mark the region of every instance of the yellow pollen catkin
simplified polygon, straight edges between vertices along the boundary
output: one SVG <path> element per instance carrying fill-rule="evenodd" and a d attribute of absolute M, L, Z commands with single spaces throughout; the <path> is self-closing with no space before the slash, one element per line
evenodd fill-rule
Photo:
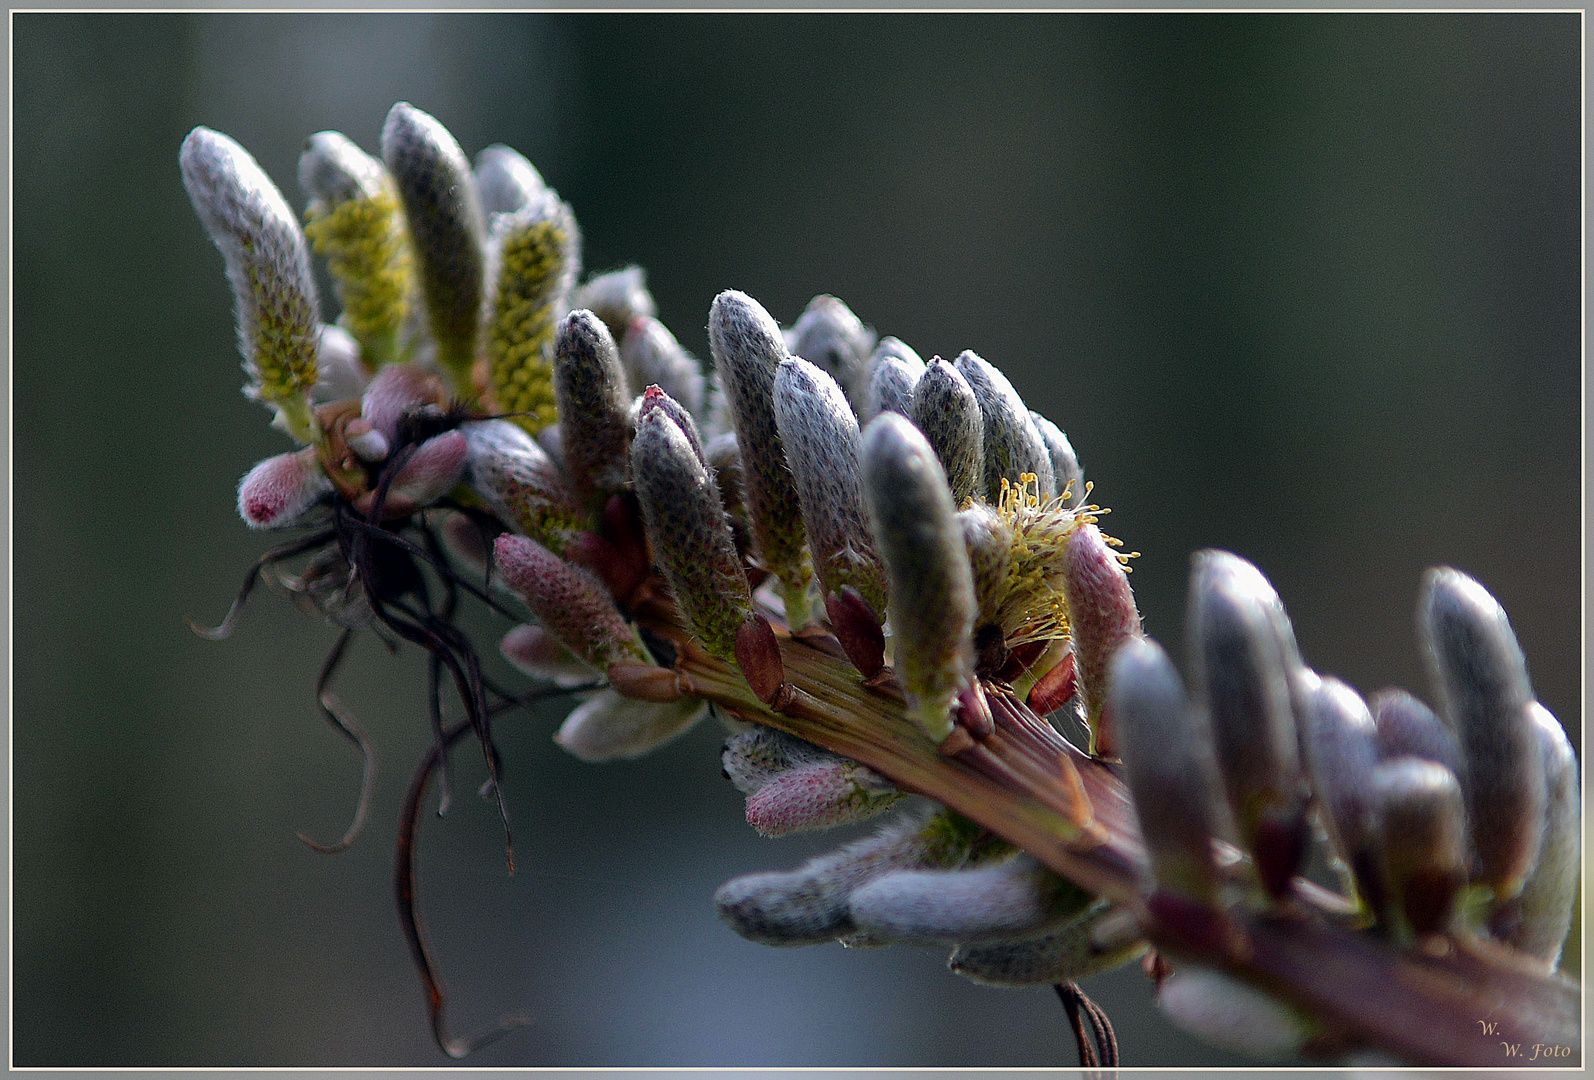
<path fill-rule="evenodd" d="M 408 296 L 411 290 L 412 264 L 398 199 L 388 185 L 372 196 L 351 198 L 331 208 L 318 201 L 308 210 L 305 231 L 316 253 L 326 257 L 343 309 L 342 322 L 360 344 L 362 362 L 372 370 L 397 358 L 398 334 L 408 312 Z"/>
<path fill-rule="evenodd" d="M 499 412 L 527 414 L 511 418 L 534 435 L 557 420 L 552 378 L 551 352 L 557 321 L 568 284 L 571 236 L 558 219 L 536 221 L 504 237 L 488 345 L 490 393 Z"/>

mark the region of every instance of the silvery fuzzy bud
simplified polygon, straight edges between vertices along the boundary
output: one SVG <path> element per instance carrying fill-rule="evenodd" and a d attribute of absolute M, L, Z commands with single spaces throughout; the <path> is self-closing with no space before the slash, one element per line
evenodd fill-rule
<path fill-rule="evenodd" d="M 925 435 L 945 469 L 954 500 L 960 506 L 972 496 L 986 494 L 984 423 L 981 404 L 970 384 L 952 365 L 938 357 L 932 360 L 914 388 L 908 415 Z M 996 505 L 996 499 L 987 497 L 989 504 Z"/>
<path fill-rule="evenodd" d="M 1068 438 L 1057 425 L 1039 413 L 1031 410 L 1030 416 L 1046 447 L 1053 467 L 1057 494 L 1061 496 L 1066 489 L 1069 493 L 1066 505 L 1071 508 L 1076 508 L 1083 504 L 1086 496 L 1083 473 L 1076 454 Z"/>
<path fill-rule="evenodd" d="M 640 318 L 654 318 L 657 313 L 657 306 L 646 285 L 645 272 L 641 267 L 634 265 L 594 276 L 576 290 L 571 299 L 572 307 L 592 310 L 605 323 L 614 339 L 618 342 L 624 338 L 633 320 Z"/>
<path fill-rule="evenodd" d="M 722 771 L 742 793 L 753 795 L 781 774 L 796 768 L 822 762 L 845 760 L 813 744 L 772 728 L 756 725 L 750 729 L 733 735 L 725 741 L 721 755 Z"/>
<path fill-rule="evenodd" d="M 1124 564 L 1095 525 L 1085 521 L 1069 535 L 1064 553 L 1062 584 L 1067 605 L 1078 679 L 1091 729 L 1091 746 L 1094 753 L 1109 756 L 1115 754 L 1119 741 L 1115 733 L 1115 722 L 1107 703 L 1108 663 L 1121 644 L 1141 634 L 1141 623 Z"/>
<path fill-rule="evenodd" d="M 440 366 L 452 374 L 456 392 L 467 395 L 471 389 L 470 370 L 476 358 L 485 286 L 485 223 L 468 161 L 456 140 L 438 120 L 404 101 L 393 105 L 384 124 L 381 141 L 382 156 L 397 188 L 418 265 L 418 275 Z"/>
<path fill-rule="evenodd" d="M 650 385 L 657 385 L 685 407 L 695 417 L 702 414 L 705 400 L 705 380 L 699 362 L 680 346 L 673 334 L 658 320 L 649 316 L 637 316 L 624 328 L 619 348 L 621 362 L 631 389 L 640 394 Z"/>
<path fill-rule="evenodd" d="M 1013 530 L 1006 520 L 986 503 L 976 500 L 957 513 L 969 562 L 978 605 L 977 626 L 981 627 L 998 622 L 999 609 L 1007 594 L 1006 584 L 1012 562 Z"/>
<path fill-rule="evenodd" d="M 1157 990 L 1157 1004 L 1176 1024 L 1210 1043 L 1260 1059 L 1269 1060 L 1296 1055 L 1322 1028 L 1311 1018 L 1258 989 L 1215 970 L 1187 963 L 1161 982 Z"/>
<path fill-rule="evenodd" d="M 311 389 L 311 401 L 317 404 L 360 397 L 371 375 L 362 365 L 359 345 L 349 333 L 341 327 L 331 324 L 323 324 L 320 328 L 317 349 L 317 381 Z"/>
<path fill-rule="evenodd" d="M 804 358 L 831 376 L 840 386 L 849 402 L 861 401 L 868 360 L 875 342 L 874 332 L 863 325 L 847 305 L 833 296 L 821 295 L 813 298 L 785 338 L 789 354 Z"/>
<path fill-rule="evenodd" d="M 596 762 L 639 757 L 685 733 L 708 713 L 707 701 L 688 697 L 675 702 L 659 703 L 634 700 L 605 688 L 570 713 L 554 737 L 557 744 L 583 761 Z"/>
<path fill-rule="evenodd" d="M 515 211 L 493 217 L 488 271 L 492 301 L 487 330 L 487 381 L 493 402 L 501 411 L 528 414 L 514 419 L 535 434 L 556 421 L 552 358 L 557 324 L 568 309 L 569 294 L 580 269 L 580 236 L 572 211 L 553 191 L 541 190 Z"/>
<path fill-rule="evenodd" d="M 1386 760 L 1402 756 L 1414 756 L 1442 764 L 1458 776 L 1462 776 L 1462 761 L 1460 747 L 1455 736 L 1426 704 L 1404 690 L 1390 688 L 1375 693 L 1367 702 L 1375 724 L 1375 735 L 1379 759 Z"/>
<path fill-rule="evenodd" d="M 773 393 L 775 370 L 787 354 L 779 326 L 762 306 L 742 292 L 726 291 L 715 298 L 710 314 L 709 339 L 719 385 L 725 393 L 741 451 L 745 500 L 758 564 L 778 577 L 789 625 L 795 630 L 810 621 L 807 588 L 812 575 L 804 543 L 801 508 L 774 414 Z"/>
<path fill-rule="evenodd" d="M 1372 773 L 1369 786 L 1376 822 L 1376 864 L 1379 877 L 1378 900 L 1382 917 L 1403 932 L 1420 935 L 1445 929 L 1457 891 L 1466 883 L 1467 841 L 1461 789 L 1453 773 L 1439 764 L 1415 758 L 1400 758 L 1378 764 Z"/>
<path fill-rule="evenodd" d="M 603 583 L 591 571 L 563 560 L 530 538 L 504 533 L 494 543 L 495 563 L 506 586 L 522 598 L 542 625 L 578 657 L 601 672 L 618 663 L 653 663 L 641 644 L 634 627 L 623 617 Z"/>
<path fill-rule="evenodd" d="M 1546 961 L 1553 968 L 1557 965 L 1569 930 L 1578 888 L 1581 852 L 1580 809 L 1581 805 L 1577 761 L 1566 734 L 1558 720 L 1537 701 L 1528 706 L 1529 721 L 1540 742 L 1548 794 L 1543 836 L 1537 861 L 1518 896 L 1500 906 L 1491 916 L 1491 927 L 1500 940 Z"/>
<path fill-rule="evenodd" d="M 530 435 L 509 421 L 496 419 L 462 424 L 460 429 L 467 441 L 467 481 L 499 518 L 557 554 L 562 554 L 583 528 L 581 517 L 555 463 Z"/>
<path fill-rule="evenodd" d="M 887 598 L 883 567 L 864 519 L 859 471 L 859 427 L 841 388 L 832 377 L 805 359 L 794 357 L 781 361 L 774 380 L 773 399 L 777 424 L 797 489 L 813 565 L 823 596 L 839 595 L 846 586 L 855 587 L 877 615 L 884 612 Z"/>
<path fill-rule="evenodd" d="M 630 451 L 632 476 L 656 562 L 665 575 L 686 624 L 712 654 L 727 660 L 735 656 L 736 634 L 752 614 L 751 595 L 715 483 L 680 427 L 663 410 L 653 410 L 643 417 Z"/>
<path fill-rule="evenodd" d="M 1021 397 L 999 370 L 972 351 L 965 351 L 956 358 L 955 367 L 968 383 L 978 399 L 982 416 L 984 455 L 984 498 L 994 505 L 1000 500 L 1002 479 L 1016 484 L 1024 473 L 1037 475 L 1040 496 L 1044 502 L 1057 494 L 1056 482 L 1046 444 L 1037 430 Z"/>
<path fill-rule="evenodd" d="M 591 311 L 579 310 L 571 312 L 560 325 L 556 342 L 554 387 L 560 421 L 565 470 L 576 495 L 596 509 L 627 482 L 627 450 L 631 436 L 624 382 L 616 346 L 605 325 Z"/>
<path fill-rule="evenodd" d="M 309 409 L 308 393 L 317 380 L 317 353 L 320 322 L 318 301 L 306 240 L 297 219 L 281 193 L 255 161 L 235 140 L 208 128 L 196 127 L 183 142 L 179 158 L 185 186 L 205 229 L 222 254 L 235 299 L 239 346 L 250 381 L 245 393 L 277 409 L 279 422 L 294 436 L 306 442 L 314 440 L 315 423 Z"/>
<path fill-rule="evenodd" d="M 522 624 L 512 628 L 500 642 L 500 652 L 516 669 L 533 678 L 551 682 L 566 689 L 589 684 L 601 677 L 601 673 L 578 657 L 542 626 Z"/>
<path fill-rule="evenodd" d="M 1313 789 L 1332 844 L 1345 864 L 1357 869 L 1373 838 L 1373 809 L 1369 800 L 1369 779 L 1378 759 L 1374 721 L 1367 705 L 1351 687 L 1335 678 L 1322 678 L 1308 694 L 1302 722 L 1302 744 Z"/>
<path fill-rule="evenodd" d="M 517 151 L 505 144 L 493 144 L 480 151 L 475 158 L 474 178 L 483 212 L 488 218 L 497 213 L 513 213 L 521 209 L 546 189 L 545 181 L 530 161 Z"/>
<path fill-rule="evenodd" d="M 915 944 L 953 943 L 1005 938 L 1041 932 L 1080 910 L 1089 898 L 1076 886 L 1043 867 L 1030 856 L 1020 853 L 1000 861 L 952 870 L 928 869 L 901 869 L 877 877 L 853 891 L 847 904 L 854 927 L 872 942 Z"/>
<path fill-rule="evenodd" d="M 650 411 L 660 410 L 681 430 L 699 461 L 707 465 L 705 453 L 697 427 L 689 411 L 679 402 L 656 385 L 651 385 L 634 403 L 635 426 L 639 426 Z"/>
<path fill-rule="evenodd" d="M 713 897 L 717 912 L 739 935 L 762 944 L 796 946 L 832 940 L 855 931 L 848 909 L 848 897 L 861 885 L 894 869 L 956 865 L 964 861 L 977 831 L 943 810 L 925 804 L 897 814 L 872 836 L 810 860 L 794 871 L 747 874 L 723 884 Z"/>
<path fill-rule="evenodd" d="M 311 197 L 305 232 L 316 253 L 326 257 L 343 310 L 339 320 L 360 341 L 362 360 L 371 371 L 396 359 L 399 335 L 408 315 L 412 273 L 410 253 L 398 197 L 381 163 L 337 131 L 312 134 L 299 161 L 299 184 Z"/>
<path fill-rule="evenodd" d="M 1088 903 L 1084 910 L 1055 929 L 1033 936 L 958 944 L 948 959 L 948 967 L 955 973 L 987 985 L 1015 987 L 1054 985 L 1061 982 L 1076 981 L 1130 962 L 1146 952 L 1146 942 L 1138 937 L 1107 942 L 1098 941 L 1098 931 L 1108 920 L 1120 917 L 1124 912 L 1103 899 Z"/>
<path fill-rule="evenodd" d="M 299 451 L 273 456 L 258 463 L 241 480 L 238 492 L 238 512 L 249 527 L 259 529 L 283 528 L 299 524 L 322 498 L 332 492 L 332 485 L 321 467 L 315 447 L 306 447 Z"/>
<path fill-rule="evenodd" d="M 869 360 L 871 374 L 875 365 L 887 358 L 895 358 L 908 366 L 916 376 L 923 373 L 925 366 L 924 362 L 917 352 L 899 339 L 893 336 L 887 336 L 878 341 Z"/>
<path fill-rule="evenodd" d="M 1461 778 L 1467 806 L 1467 820 L 1476 855 L 1475 879 L 1493 887 L 1500 900 L 1515 896 L 1537 856 L 1546 795 L 1539 740 L 1527 718 L 1526 705 L 1534 699 L 1522 653 L 1502 607 L 1478 582 L 1454 569 L 1440 568 L 1426 572 L 1418 610 L 1419 635 L 1442 715 L 1458 738 L 1464 762 Z"/>
<path fill-rule="evenodd" d="M 894 665 L 908 698 L 912 715 L 929 737 L 940 743 L 951 732 L 950 705 L 959 692 L 971 684 L 974 676 L 971 637 L 977 610 L 972 573 L 945 474 L 926 438 L 911 422 L 893 412 L 875 418 L 863 435 L 861 456 L 863 489 L 877 547 L 885 561 L 889 591 L 889 619 L 894 640 Z"/>
<path fill-rule="evenodd" d="M 763 836 L 774 837 L 829 828 L 862 821 L 882 813 L 905 796 L 886 779 L 859 763 L 831 755 L 827 758 L 800 765 L 774 775 L 746 800 L 746 821 Z"/>
<path fill-rule="evenodd" d="M 1243 847 L 1251 851 L 1265 886 L 1275 895 L 1282 893 L 1304 853 L 1306 803 L 1291 696 L 1292 669 L 1277 625 L 1278 595 L 1255 566 L 1230 553 L 1208 550 L 1194 555 L 1187 618 L 1192 657 L 1193 697 L 1210 719 L 1219 766 Z"/>
<path fill-rule="evenodd" d="M 872 364 L 859 418 L 864 425 L 885 410 L 910 416 L 914 389 L 923 371 L 922 366 L 916 370 L 906 362 L 894 356 L 886 355 Z"/>
<path fill-rule="evenodd" d="M 1228 813 L 1221 796 L 1211 733 L 1205 717 L 1189 707 L 1177 672 L 1161 646 L 1147 638 L 1133 638 L 1115 653 L 1109 664 L 1109 703 L 1122 745 L 1126 777 L 1149 853 L 1157 886 L 1217 906 L 1223 881 L 1213 858 L 1211 839 L 1228 833 Z"/>
<path fill-rule="evenodd" d="M 739 555 L 744 555 L 749 548 L 751 542 L 745 498 L 744 476 L 735 432 L 726 432 L 709 440 L 704 446 L 704 460 L 719 487 L 722 500 Z"/>

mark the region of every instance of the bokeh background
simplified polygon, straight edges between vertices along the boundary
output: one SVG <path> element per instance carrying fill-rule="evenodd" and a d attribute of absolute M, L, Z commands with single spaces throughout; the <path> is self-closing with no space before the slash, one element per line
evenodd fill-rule
<path fill-rule="evenodd" d="M 337 691 L 378 740 L 381 784 L 368 833 L 344 856 L 318 857 L 294 833 L 335 837 L 353 806 L 358 762 L 319 719 L 310 689 L 334 633 L 265 592 L 230 642 L 201 641 L 183 620 L 217 621 L 266 537 L 247 533 L 232 506 L 238 476 L 286 444 L 243 396 L 222 264 L 187 204 L 175 160 L 182 136 L 201 122 L 237 136 L 291 196 L 303 137 L 336 127 L 373 150 L 388 105 L 405 98 L 441 117 L 471 154 L 494 140 L 516 145 L 577 210 L 590 269 L 644 264 L 665 321 L 701 356 L 709 301 L 728 286 L 749 291 L 788 324 L 813 294 L 830 291 L 928 357 L 975 347 L 1072 436 L 1114 532 L 1142 553 L 1133 574 L 1148 631 L 1180 651 L 1187 558 L 1196 548 L 1224 546 L 1258 562 L 1288 603 L 1307 660 L 1361 688 L 1422 687 L 1411 614 L 1422 568 L 1447 562 L 1480 577 L 1510 611 L 1542 699 L 1580 739 L 1580 27 L 1578 15 L 78 15 L 14 15 L 14 1061 L 17 1065 L 439 1065 L 390 898 L 390 853 L 402 785 L 426 744 L 423 661 L 361 640 Z M 479 1065 L 1069 1065 L 1073 1043 L 1051 994 L 979 989 L 948 973 L 934 950 L 772 950 L 741 941 L 714 918 L 711 891 L 737 872 L 794 865 L 835 840 L 758 840 L 717 764 L 718 733 L 707 726 L 642 762 L 583 766 L 550 744 L 558 709 L 500 724 L 521 872 L 507 878 L 492 808 L 468 796 L 423 832 L 422 900 L 461 1031 L 521 1009 L 536 1022 L 470 1060 Z M 1133 968 L 1086 983 L 1117 1023 L 1126 1065 L 1226 1065 L 1240 1060 L 1180 1035 L 1149 1006 L 1150 986 Z M 479 781 L 479 755 L 459 754 L 460 791 Z"/>

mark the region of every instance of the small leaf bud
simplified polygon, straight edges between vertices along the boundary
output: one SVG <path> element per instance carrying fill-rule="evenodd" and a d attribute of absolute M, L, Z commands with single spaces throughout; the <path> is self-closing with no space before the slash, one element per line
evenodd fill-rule
<path fill-rule="evenodd" d="M 545 182 L 530 161 L 517 151 L 503 144 L 492 144 L 478 153 L 475 160 L 474 179 L 484 215 L 490 219 L 493 214 L 518 212 L 546 190 Z"/>
<path fill-rule="evenodd" d="M 327 130 L 311 136 L 299 162 L 299 184 L 311 197 L 305 232 L 316 253 L 326 257 L 343 310 L 340 320 L 359 342 L 364 363 L 371 371 L 396 359 L 399 333 L 407 317 L 412 274 L 410 253 L 398 197 L 380 161 L 367 154 L 341 133 Z"/>
<path fill-rule="evenodd" d="M 251 528 L 264 529 L 284 528 L 300 523 L 321 498 L 331 493 L 332 486 L 322 469 L 314 446 L 299 451 L 273 456 L 260 462 L 245 475 L 239 485 L 238 506 L 241 517 Z"/>
<path fill-rule="evenodd" d="M 1191 643 L 1194 699 L 1210 718 L 1219 766 L 1243 846 L 1251 851 L 1264 884 L 1273 895 L 1280 895 L 1304 855 L 1306 803 L 1291 696 L 1291 671 L 1277 622 L 1278 597 L 1263 575 L 1251 564 L 1227 552 L 1205 551 L 1194 555 L 1188 609 L 1188 639 Z"/>
<path fill-rule="evenodd" d="M 571 299 L 571 307 L 591 310 L 603 321 L 617 343 L 625 337 L 632 322 L 639 318 L 654 318 L 657 313 L 656 303 L 646 287 L 645 273 L 641 267 L 633 266 L 594 276 L 576 290 Z"/>
<path fill-rule="evenodd" d="M 250 381 L 246 394 L 278 410 L 278 422 L 300 441 L 312 442 L 316 433 L 307 395 L 317 380 L 317 356 L 320 321 L 318 300 L 305 236 L 285 198 L 250 155 L 233 139 L 205 127 L 196 127 L 183 142 L 180 161 L 185 187 L 206 231 L 221 252 L 235 297 L 239 346 Z"/>
<path fill-rule="evenodd" d="M 1002 479 L 1017 483 L 1023 474 L 1034 473 L 1038 479 L 1040 496 L 1043 502 L 1057 495 L 1056 482 L 1046 445 L 1036 428 L 1021 397 L 999 370 L 972 351 L 965 351 L 956 358 L 955 366 L 974 392 L 981 410 L 984 453 L 984 498 L 993 505 L 1000 501 Z"/>
<path fill-rule="evenodd" d="M 1175 668 L 1160 645 L 1147 638 L 1132 638 L 1116 652 L 1109 663 L 1109 706 L 1115 718 L 1127 772 L 1126 777 L 1149 852 L 1157 886 L 1217 906 L 1220 901 L 1221 878 L 1212 855 L 1212 837 L 1226 835 L 1228 815 L 1222 801 L 1211 736 L 1205 717 L 1191 710 Z"/>
<path fill-rule="evenodd" d="M 1031 410 L 1030 416 L 1046 447 L 1053 467 L 1057 494 L 1062 495 L 1065 490 L 1070 493 L 1065 505 L 1072 509 L 1083 504 L 1086 496 L 1083 473 L 1076 454 L 1068 438 L 1057 425 L 1039 413 Z"/>
<path fill-rule="evenodd" d="M 789 624 L 795 630 L 810 621 L 807 589 L 812 574 L 804 544 L 801 508 L 774 414 L 773 391 L 775 371 L 787 354 L 779 326 L 762 306 L 742 292 L 726 291 L 715 298 L 710 314 L 709 337 L 715 367 L 735 428 L 743 465 L 744 491 L 755 555 L 760 565 L 778 578 Z"/>
<path fill-rule="evenodd" d="M 563 554 L 583 527 L 579 515 L 557 467 L 543 449 L 524 430 L 503 419 L 464 423 L 460 429 L 467 441 L 467 481 L 499 517 L 557 554 Z"/>
<path fill-rule="evenodd" d="M 1323 677 L 1309 694 L 1302 722 L 1302 742 L 1310 778 L 1331 843 L 1347 867 L 1358 868 L 1372 839 L 1373 809 L 1369 802 L 1369 777 L 1378 760 L 1374 722 L 1367 705 L 1351 687 L 1337 679 Z"/>
<path fill-rule="evenodd" d="M 1454 775 L 1441 765 L 1415 758 L 1400 758 L 1378 764 L 1370 777 L 1370 793 L 1377 824 L 1377 868 L 1380 878 L 1381 917 L 1404 936 L 1421 935 L 1442 930 L 1448 922 L 1456 893 L 1466 882 L 1466 831 L 1461 789 Z"/>
<path fill-rule="evenodd" d="M 727 660 L 735 656 L 737 633 L 752 612 L 751 596 L 715 483 L 684 432 L 663 409 L 653 409 L 643 416 L 630 450 L 631 470 L 655 560 L 664 574 L 687 625 L 711 654 Z"/>
<path fill-rule="evenodd" d="M 1015 987 L 1054 985 L 1061 982 L 1076 981 L 1133 961 L 1146 952 L 1146 942 L 1135 935 L 1126 941 L 1098 942 L 1097 931 L 1108 919 L 1124 914 L 1103 899 L 1088 903 L 1084 910 L 1058 927 L 1038 935 L 958 944 L 948 959 L 948 967 L 957 974 L 987 985 Z"/>
<path fill-rule="evenodd" d="M 1064 553 L 1062 584 L 1068 610 L 1078 683 L 1082 691 L 1091 733 L 1092 752 L 1107 756 L 1115 754 L 1119 743 L 1111 710 L 1107 708 L 1107 671 L 1110 658 L 1125 641 L 1141 634 L 1141 622 L 1124 565 L 1095 525 L 1086 521 L 1070 533 Z"/>
<path fill-rule="evenodd" d="M 1570 928 L 1579 880 L 1581 849 L 1580 811 L 1581 805 L 1577 761 L 1566 733 L 1557 719 L 1537 701 L 1527 706 L 1529 721 L 1540 742 L 1548 793 L 1543 836 L 1536 863 L 1517 897 L 1498 906 L 1491 918 L 1491 927 L 1500 940 L 1546 961 L 1552 968 L 1557 965 Z"/>
<path fill-rule="evenodd" d="M 672 333 L 657 319 L 647 316 L 637 316 L 624 328 L 619 348 L 621 362 L 630 388 L 639 394 L 650 385 L 658 385 L 695 417 L 702 413 L 705 399 L 705 379 L 698 361 L 682 348 Z"/>
<path fill-rule="evenodd" d="M 612 690 L 601 690 L 569 714 L 553 739 L 558 745 L 583 761 L 598 762 L 639 757 L 685 733 L 708 713 L 707 702 L 689 697 L 672 703 L 652 703 L 623 697 Z"/>
<path fill-rule="evenodd" d="M 829 295 L 821 295 L 813 298 L 792 328 L 785 336 L 788 352 L 810 362 L 831 376 L 842 389 L 848 402 L 861 402 L 868 360 L 876 337 L 841 300 Z"/>
<path fill-rule="evenodd" d="M 932 360 L 914 388 L 908 415 L 924 434 L 946 471 L 955 503 L 960 506 L 973 496 L 985 494 L 984 425 L 980 403 L 970 385 L 954 366 L 938 357 Z"/>
<path fill-rule="evenodd" d="M 876 613 L 886 609 L 884 570 L 864 520 L 858 459 L 860 438 L 857 422 L 837 381 L 809 361 L 794 357 L 781 361 L 774 380 L 773 399 L 777 424 L 798 493 L 805 533 L 823 597 L 838 594 L 846 587 L 854 587 Z"/>
<path fill-rule="evenodd" d="M 542 190 L 515 211 L 494 216 L 489 245 L 492 304 L 487 327 L 487 385 L 495 405 L 502 411 L 526 414 L 513 419 L 535 435 L 556 420 L 552 357 L 557 324 L 568 308 L 568 298 L 580 266 L 580 237 L 571 208 L 550 191 Z"/>
<path fill-rule="evenodd" d="M 1075 913 L 1090 900 L 1078 887 L 1051 872 L 1023 852 L 995 863 L 951 870 L 906 869 L 884 874 L 855 889 L 848 900 L 853 925 L 873 941 L 913 944 L 952 943 L 1004 938 L 1039 933 Z"/>
<path fill-rule="evenodd" d="M 1477 581 L 1453 569 L 1441 568 L 1426 572 L 1417 614 L 1424 655 L 1443 715 L 1457 737 L 1463 757 L 1461 779 L 1467 806 L 1467 821 L 1478 859 L 1474 878 L 1494 888 L 1500 900 L 1514 896 L 1537 858 L 1546 794 L 1539 739 L 1527 718 L 1526 706 L 1533 698 L 1523 655 L 1502 606 Z"/>
<path fill-rule="evenodd" d="M 885 412 L 872 421 L 862 438 L 862 475 L 864 495 L 878 549 L 885 560 L 889 590 L 889 620 L 895 644 L 894 664 L 910 703 L 912 715 L 930 738 L 940 743 L 951 731 L 949 708 L 957 693 L 974 679 L 971 636 L 977 611 L 972 572 L 945 474 L 925 436 L 904 417 Z"/>
<path fill-rule="evenodd" d="M 617 662 L 653 663 L 637 637 L 636 630 L 626 621 L 601 581 L 588 570 L 564 561 L 530 538 L 505 533 L 494 542 L 495 562 L 507 587 L 523 599 L 541 624 L 580 659 L 601 671 Z"/>
<path fill-rule="evenodd" d="M 624 383 L 616 346 L 605 326 L 590 310 L 572 311 L 561 324 L 557 335 L 554 387 L 560 421 L 565 470 L 578 497 L 597 507 L 623 487 L 627 479 L 627 449 L 631 437 Z"/>
<path fill-rule="evenodd" d="M 801 765 L 775 775 L 747 800 L 746 817 L 749 824 L 762 835 L 772 837 L 831 828 L 868 819 L 888 809 L 903 797 L 887 780 L 860 764 L 839 757 Z"/>
<path fill-rule="evenodd" d="M 599 678 L 599 672 L 569 650 L 542 626 L 523 624 L 511 629 L 500 642 L 500 652 L 518 670 L 532 678 L 547 681 L 566 689 L 590 684 Z"/>
<path fill-rule="evenodd" d="M 1379 759 L 1387 760 L 1403 756 L 1414 756 L 1442 764 L 1458 776 L 1462 775 L 1461 750 L 1455 736 L 1424 702 L 1404 690 L 1392 688 L 1376 692 L 1367 702 L 1375 724 L 1375 736 Z"/>
<path fill-rule="evenodd" d="M 452 375 L 455 392 L 465 394 L 471 390 L 470 370 L 475 360 L 485 291 L 485 223 L 468 161 L 455 139 L 437 119 L 404 101 L 390 109 L 381 136 L 382 155 L 397 189 L 418 265 L 418 276 L 436 346 L 438 364 Z"/>

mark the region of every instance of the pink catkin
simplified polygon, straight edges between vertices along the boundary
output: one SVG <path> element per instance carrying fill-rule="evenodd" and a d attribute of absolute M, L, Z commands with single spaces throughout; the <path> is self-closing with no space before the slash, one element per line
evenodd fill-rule
<path fill-rule="evenodd" d="M 848 762 L 835 761 L 817 763 L 792 769 L 779 774 L 746 800 L 746 820 L 762 835 L 773 837 L 793 832 L 828 828 L 854 820 L 858 816 L 859 788 L 851 777 L 858 767 Z"/>
<path fill-rule="evenodd" d="M 1117 750 L 1110 717 L 1104 716 L 1107 665 L 1114 651 L 1128 639 L 1141 633 L 1140 621 L 1125 568 L 1094 524 L 1083 524 L 1070 537 L 1065 555 L 1064 592 L 1068 607 L 1077 671 L 1093 733 L 1094 752 L 1111 757 Z"/>
<path fill-rule="evenodd" d="M 526 602 L 543 626 L 576 655 L 601 671 L 617 661 L 650 662 L 636 643 L 634 631 L 615 605 L 601 581 L 589 571 L 565 562 L 531 539 L 506 533 L 495 541 L 495 562 L 504 582 Z"/>
<path fill-rule="evenodd" d="M 260 462 L 240 481 L 238 503 L 240 515 L 251 528 L 276 528 L 291 524 L 323 493 L 330 490 L 330 484 L 321 470 L 313 446 L 300 451 L 277 455 Z"/>

